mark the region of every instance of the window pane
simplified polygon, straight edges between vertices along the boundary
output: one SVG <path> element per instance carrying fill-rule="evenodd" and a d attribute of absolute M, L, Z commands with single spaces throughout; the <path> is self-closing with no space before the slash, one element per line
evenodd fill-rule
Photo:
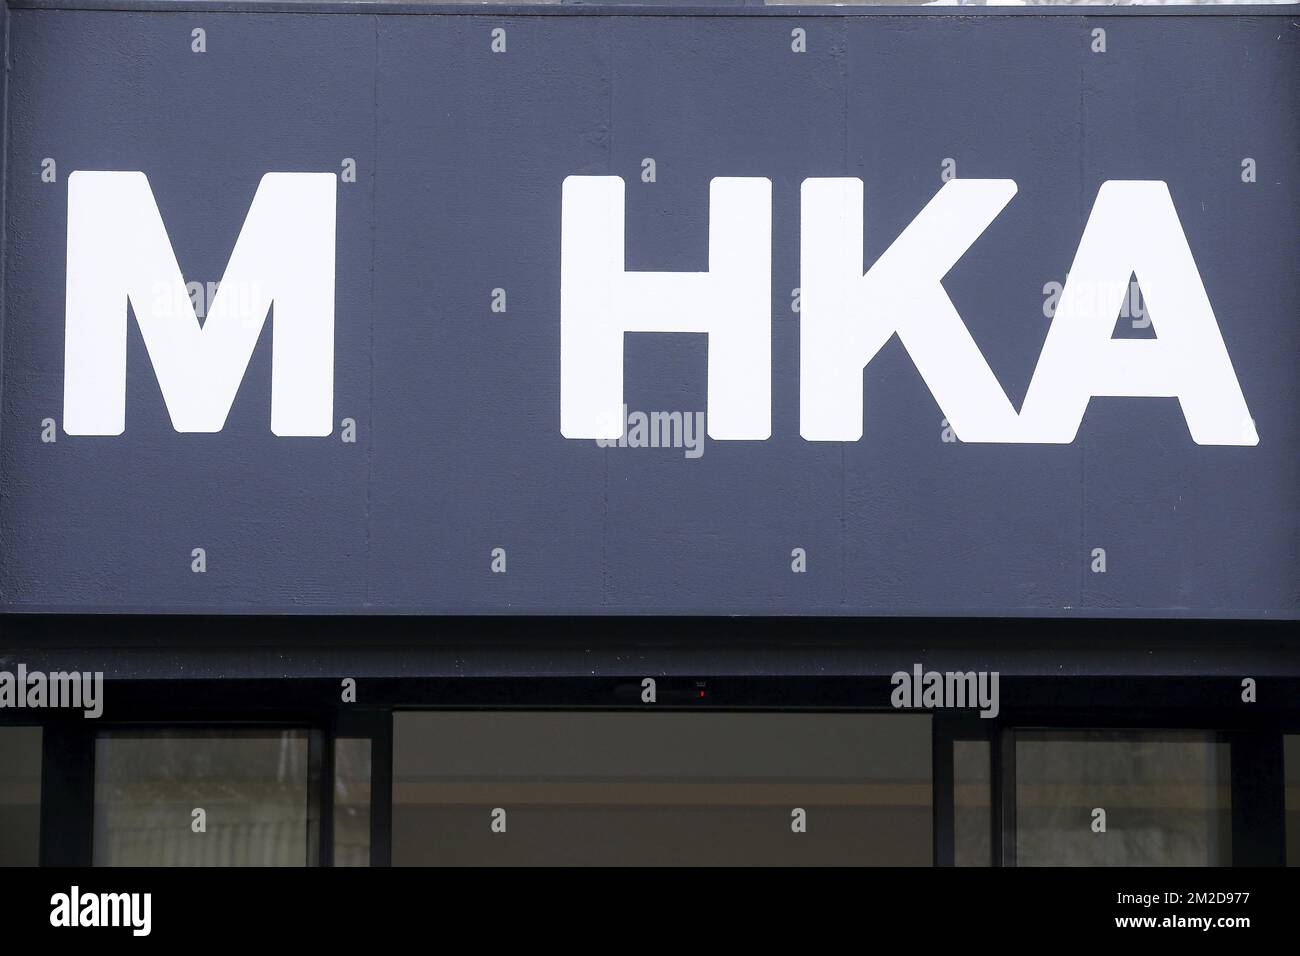
<path fill-rule="evenodd" d="M 337 866 L 365 867 L 370 865 L 371 787 L 371 741 L 366 738 L 340 738 L 335 741 L 334 768 L 333 864 Z"/>
<path fill-rule="evenodd" d="M 987 740 L 956 740 L 953 744 L 954 782 L 954 863 L 958 866 L 992 866 L 991 844 L 992 828 L 991 747 Z"/>
<path fill-rule="evenodd" d="M 1026 865 L 1204 866 L 1229 864 L 1231 831 L 1228 745 L 1211 734 L 1171 732 L 1018 732 L 1015 751 L 1017 864 Z M 1095 809 L 1104 810 L 1105 832 L 1096 832 Z"/>
<path fill-rule="evenodd" d="M 40 801 L 42 750 L 42 730 L 38 727 L 0 727 L 0 866 L 34 866 L 39 864 Z"/>
<path fill-rule="evenodd" d="M 308 736 L 302 731 L 193 732 L 170 731 L 149 733 L 107 733 L 95 740 L 94 863 L 100 866 L 281 866 L 306 864 L 308 840 Z M 194 832 L 197 809 L 204 810 L 206 832 Z"/>
<path fill-rule="evenodd" d="M 713 865 L 746 864 L 931 864 L 932 855 L 930 718 L 924 715 L 665 713 L 557 713 L 407 712 L 394 716 L 393 855 L 396 864 Z"/>
<path fill-rule="evenodd" d="M 1287 866 L 1300 866 L 1300 735 L 1287 735 L 1284 739 L 1285 814 Z"/>

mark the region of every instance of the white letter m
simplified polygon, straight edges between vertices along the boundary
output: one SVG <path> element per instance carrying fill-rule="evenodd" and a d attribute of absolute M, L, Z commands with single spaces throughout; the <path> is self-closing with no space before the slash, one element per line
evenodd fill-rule
<path fill-rule="evenodd" d="M 271 430 L 277 436 L 326 436 L 332 432 L 335 247 L 335 175 L 328 173 L 267 173 L 261 180 L 204 323 L 200 324 L 146 175 L 136 171 L 75 171 L 69 176 L 63 429 L 70 435 L 121 435 L 125 428 L 127 303 L 133 310 L 174 428 L 179 432 L 219 432 L 223 427 L 273 302 L 275 307 L 272 345 Z"/>

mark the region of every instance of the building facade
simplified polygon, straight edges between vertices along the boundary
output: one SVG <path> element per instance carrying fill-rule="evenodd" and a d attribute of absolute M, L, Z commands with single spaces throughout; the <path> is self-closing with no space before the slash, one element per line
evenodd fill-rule
<path fill-rule="evenodd" d="M 5 12 L 4 268 L 0 452 L 0 863 L 90 865 L 697 864 L 1068 865 L 1279 865 L 1300 860 L 1300 383 L 1296 7 L 984 9 L 958 17 L 925 8 L 456 6 L 18 0 Z"/>

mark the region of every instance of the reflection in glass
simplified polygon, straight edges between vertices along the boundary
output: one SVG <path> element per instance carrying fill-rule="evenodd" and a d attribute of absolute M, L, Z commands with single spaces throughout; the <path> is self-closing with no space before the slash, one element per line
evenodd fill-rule
<path fill-rule="evenodd" d="M 341 867 L 365 867 L 370 865 L 371 791 L 371 741 L 367 738 L 340 738 L 335 741 L 334 768 L 333 865 Z"/>
<path fill-rule="evenodd" d="M 0 726 L 0 866 L 36 866 L 39 862 L 39 838 L 42 749 L 42 732 L 40 727 Z"/>
<path fill-rule="evenodd" d="M 95 740 L 94 865 L 102 866 L 302 866 L 308 861 L 308 735 L 297 730 L 201 732 L 189 731 L 106 733 Z M 199 818 L 195 811 L 201 810 L 206 832 L 195 832 Z"/>
<path fill-rule="evenodd" d="M 395 864 L 709 865 L 830 864 L 928 865 L 932 862 L 931 723 L 928 715 L 732 713 L 405 712 L 394 715 L 393 854 Z"/>
<path fill-rule="evenodd" d="M 987 740 L 955 740 L 953 744 L 954 820 L 954 865 L 959 866 L 992 866 L 992 815 L 991 748 Z"/>
<path fill-rule="evenodd" d="M 1036 731 L 1017 733 L 1015 746 L 1016 852 L 1018 865 L 1149 866 L 1229 865 L 1231 833 L 1228 745 L 1209 733 L 1102 731 Z M 1097 832 L 1097 809 L 1105 811 L 1105 832 Z"/>

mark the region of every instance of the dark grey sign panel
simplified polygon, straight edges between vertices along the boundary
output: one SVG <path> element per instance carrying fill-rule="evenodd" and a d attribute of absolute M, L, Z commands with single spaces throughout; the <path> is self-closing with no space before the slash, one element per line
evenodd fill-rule
<path fill-rule="evenodd" d="M 1300 37 L 1292 7 L 1240 15 L 866 15 L 790 10 L 712 16 L 620 13 L 274 13 L 227 10 L 9 10 L 0 501 L 0 607 L 14 611 L 1066 615 L 1296 617 L 1300 612 L 1300 131 Z M 1114 338 L 1146 341 L 1131 378 L 1086 354 L 1052 366 L 1047 342 L 1090 313 L 1088 250 L 1098 262 L 1136 256 L 1132 280 L 1097 292 L 1114 315 Z M 621 178 L 626 280 L 573 279 L 562 293 L 565 239 L 610 223 L 610 177 Z M 622 400 L 616 441 L 592 438 L 587 394 L 612 365 L 579 321 L 586 300 L 596 323 L 642 316 L 622 338 Z M 820 321 L 883 328 L 856 403 L 826 400 L 850 349 L 807 337 Z M 896 257 L 906 234 L 921 264 L 957 243 L 942 286 L 981 363 L 936 327 L 935 288 Z M 861 222 L 862 266 L 838 299 L 821 266 L 851 245 Z M 1164 183 L 1194 269 L 1187 273 L 1157 189 L 1104 192 L 1106 183 Z M 1071 423 L 1066 379 L 1109 381 Z M 722 329 L 765 320 L 768 347 L 750 324 L 731 347 Z M 333 227 L 332 285 L 315 281 Z M 993 386 L 1012 412 L 967 399 Z M 164 301 L 181 281 L 186 312 Z M 744 291 L 763 287 L 762 319 Z"/>

